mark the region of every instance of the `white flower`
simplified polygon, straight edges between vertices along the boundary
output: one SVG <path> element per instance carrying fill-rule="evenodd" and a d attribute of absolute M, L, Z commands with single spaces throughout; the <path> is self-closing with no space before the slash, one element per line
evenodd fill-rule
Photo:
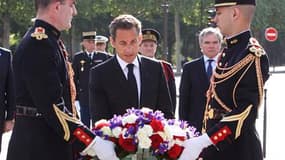
<path fill-rule="evenodd" d="M 154 112 L 153 111 L 153 110 L 149 108 L 143 107 L 143 109 L 142 107 L 140 111 L 144 113 Z"/>
<path fill-rule="evenodd" d="M 153 130 L 151 126 L 149 125 L 144 125 L 143 127 L 138 129 L 137 133 L 137 137 L 141 137 L 144 136 L 148 137 L 152 135 L 153 134 Z"/>
<path fill-rule="evenodd" d="M 112 132 L 115 138 L 119 138 L 120 135 L 122 131 L 122 127 L 114 127 L 116 128 L 112 129 Z"/>
<path fill-rule="evenodd" d="M 123 125 L 130 124 L 134 124 L 138 118 L 139 117 L 134 114 L 130 114 L 130 115 L 123 117 L 122 122 Z"/>
<path fill-rule="evenodd" d="M 151 139 L 145 136 L 146 137 L 142 137 L 138 138 L 139 142 L 138 144 L 140 148 L 147 149 L 149 149 L 151 147 L 151 143 L 152 143 Z"/>
<path fill-rule="evenodd" d="M 110 128 L 106 126 L 105 126 L 101 128 L 101 132 L 102 131 L 104 135 L 112 136 L 112 132 Z"/>

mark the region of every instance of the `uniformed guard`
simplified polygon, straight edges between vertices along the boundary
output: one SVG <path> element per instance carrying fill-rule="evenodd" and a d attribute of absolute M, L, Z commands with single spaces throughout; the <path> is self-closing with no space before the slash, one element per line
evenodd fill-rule
<path fill-rule="evenodd" d="M 207 94 L 207 102 L 204 119 L 204 134 L 196 138 L 185 141 L 185 148 L 181 156 L 181 160 L 195 160 L 203 149 L 202 156 L 204 160 L 263 160 L 261 145 L 255 127 L 255 123 L 263 95 L 263 88 L 264 84 L 269 77 L 269 65 L 268 58 L 264 50 L 257 40 L 251 36 L 250 25 L 254 15 L 255 7 L 255 0 L 215 0 L 216 15 L 214 21 L 220 29 L 226 40 L 226 46 L 221 54 L 215 71 L 211 80 L 211 85 Z"/>
<path fill-rule="evenodd" d="M 117 159 L 114 150 L 114 144 L 95 136 L 77 117 L 74 108 L 75 92 L 72 77 L 72 69 L 67 60 L 67 53 L 60 38 L 60 32 L 70 28 L 72 19 L 77 13 L 75 6 L 75 0 L 62 0 L 58 1 L 50 0 L 35 0 L 37 15 L 34 24 L 27 32 L 23 38 L 16 51 L 13 61 L 16 89 L 16 119 L 15 124 L 10 141 L 7 156 L 7 160 L 70 160 L 74 160 L 74 155 L 78 153 L 93 156 L 96 154 L 101 159 L 109 160 L 110 159 Z"/>
<path fill-rule="evenodd" d="M 108 38 L 104 36 L 100 35 L 96 35 L 95 40 L 95 48 L 96 52 L 99 52 L 104 53 L 110 55 L 106 50 L 108 47 Z"/>
<path fill-rule="evenodd" d="M 14 125 L 15 117 L 15 89 L 14 76 L 12 66 L 12 55 L 11 51 L 5 48 L 0 47 L 0 136 L 0 151 L 1 153 L 2 135 L 2 134 L 9 131 L 13 129 Z"/>
<path fill-rule="evenodd" d="M 90 122 L 89 101 L 89 86 L 88 88 L 89 80 L 89 69 L 103 62 L 109 58 L 110 57 L 107 53 L 99 52 L 95 51 L 96 36 L 96 32 L 94 31 L 90 31 L 88 32 L 83 32 L 82 35 L 82 43 L 83 51 L 76 53 L 73 59 L 73 63 L 72 64 L 74 72 L 74 81 L 76 85 L 77 94 L 76 99 L 76 103 L 78 108 L 80 108 L 80 117 L 82 121 L 86 126 L 90 127 Z"/>
<path fill-rule="evenodd" d="M 159 43 L 160 37 L 160 33 L 156 30 L 151 28 L 147 28 L 142 30 L 143 39 L 139 49 L 141 54 L 147 57 L 154 58 L 155 60 L 155 56 L 157 49 L 157 47 Z M 175 79 L 173 71 L 172 66 L 169 62 L 162 60 L 158 60 L 160 61 L 163 68 L 164 74 L 167 81 L 168 88 L 170 96 L 171 96 L 172 104 L 172 111 L 175 112 L 176 106 L 176 90 Z"/>

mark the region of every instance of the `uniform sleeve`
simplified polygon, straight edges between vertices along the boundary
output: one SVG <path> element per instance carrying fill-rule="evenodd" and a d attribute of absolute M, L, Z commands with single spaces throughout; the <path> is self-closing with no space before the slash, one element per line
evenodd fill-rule
<path fill-rule="evenodd" d="M 22 56 L 21 66 L 22 70 L 22 75 L 23 79 L 35 105 L 39 111 L 42 115 L 47 124 L 61 137 L 66 141 L 72 143 L 76 151 L 82 151 L 91 143 L 95 136 L 75 117 L 66 109 L 67 107 L 63 104 L 58 104 L 61 102 L 63 91 L 63 83 L 67 83 L 62 81 L 63 77 L 67 76 L 67 72 L 65 72 L 62 69 L 64 66 L 63 60 L 58 51 L 56 47 L 49 43 L 44 40 L 35 40 L 32 45 L 26 45 L 30 47 L 24 48 L 19 48 L 18 51 L 26 53 Z"/>
<path fill-rule="evenodd" d="M 8 73 L 6 83 L 7 81 L 6 90 L 6 102 L 7 104 L 5 109 L 6 111 L 6 120 L 11 120 L 15 118 L 15 91 L 14 76 L 12 66 L 11 60 L 12 62 L 12 56 L 10 52 L 6 52 L 8 53 L 8 60 L 7 58 L 8 64 Z"/>
<path fill-rule="evenodd" d="M 262 62 L 260 57 L 256 57 L 254 63 L 250 64 L 244 71 L 241 75 L 236 83 L 233 95 L 233 99 L 234 105 L 231 111 L 226 114 L 217 125 L 207 131 L 208 134 L 214 144 L 220 149 L 226 148 L 226 146 L 232 143 L 236 140 L 242 135 L 248 133 L 249 130 L 255 130 L 255 123 L 257 116 L 258 112 L 258 108 L 261 102 L 263 95 L 263 86 L 266 80 L 267 79 L 263 80 L 263 73 L 266 73 L 268 70 L 268 61 L 264 60 Z M 262 59 L 265 57 L 263 55 Z"/>
<path fill-rule="evenodd" d="M 176 88 L 174 72 L 173 71 L 172 66 L 170 63 L 166 62 L 163 62 L 162 60 L 162 64 L 164 72 L 164 73 L 167 83 L 169 92 L 171 97 L 173 112 L 175 112 L 176 108 Z"/>
<path fill-rule="evenodd" d="M 174 118 L 173 110 L 172 105 L 171 99 L 167 84 L 165 76 L 163 72 L 163 68 L 160 64 L 159 70 L 159 74 L 158 74 L 160 81 L 159 85 L 158 98 L 158 102 L 157 109 L 161 110 L 165 115 L 166 118 Z"/>

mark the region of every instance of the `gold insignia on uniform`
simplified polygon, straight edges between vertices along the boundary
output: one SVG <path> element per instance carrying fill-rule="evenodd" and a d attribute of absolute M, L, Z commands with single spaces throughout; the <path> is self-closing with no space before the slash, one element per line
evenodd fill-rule
<path fill-rule="evenodd" d="M 31 37 L 33 37 L 37 39 L 38 40 L 47 39 L 48 37 L 45 33 L 45 29 L 42 27 L 36 27 L 35 30 L 31 35 Z"/>
<path fill-rule="evenodd" d="M 69 115 L 62 111 L 55 105 L 53 105 L 53 107 L 57 116 L 57 117 L 59 120 L 61 124 L 64 131 L 64 140 L 69 141 L 70 137 L 70 130 L 68 125 L 68 121 L 69 121 L 76 124 L 82 124 L 82 122 L 78 119 Z"/>
<path fill-rule="evenodd" d="M 83 60 L 80 61 L 81 66 L 81 70 L 83 73 L 84 69 L 84 64 L 87 62 Z"/>
<path fill-rule="evenodd" d="M 236 115 L 228 116 L 224 117 L 221 121 L 223 122 L 227 122 L 238 121 L 235 135 L 235 139 L 237 139 L 240 135 L 241 129 L 243 125 L 245 119 L 246 119 L 250 112 L 252 107 L 252 105 L 249 105 L 246 110 L 241 113 Z"/>
<path fill-rule="evenodd" d="M 258 57 L 262 57 L 260 56 L 265 55 L 265 52 L 263 48 L 255 38 L 250 38 L 250 46 L 249 51 L 253 53 Z"/>
<path fill-rule="evenodd" d="M 236 44 L 238 41 L 238 39 L 234 39 L 230 41 L 230 44 Z"/>

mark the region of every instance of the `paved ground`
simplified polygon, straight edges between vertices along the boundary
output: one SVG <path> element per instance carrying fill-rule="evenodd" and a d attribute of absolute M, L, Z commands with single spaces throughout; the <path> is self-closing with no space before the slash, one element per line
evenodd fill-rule
<path fill-rule="evenodd" d="M 267 129 L 266 160 L 281 160 L 284 153 L 282 145 L 285 144 L 284 136 L 285 134 L 285 128 L 281 121 L 284 121 L 283 116 L 285 116 L 285 107 L 283 103 L 284 94 L 283 91 L 285 91 L 285 73 L 280 74 L 273 74 L 266 84 L 267 94 Z M 0 155 L 0 160 L 6 160 L 6 154 L 8 143 L 11 133 L 11 132 L 3 134 L 2 152 Z M 264 104 L 260 108 L 259 118 L 256 123 L 261 140 L 263 136 L 263 116 Z M 180 77 L 177 77 L 177 84 L 181 83 L 180 82 Z"/>

